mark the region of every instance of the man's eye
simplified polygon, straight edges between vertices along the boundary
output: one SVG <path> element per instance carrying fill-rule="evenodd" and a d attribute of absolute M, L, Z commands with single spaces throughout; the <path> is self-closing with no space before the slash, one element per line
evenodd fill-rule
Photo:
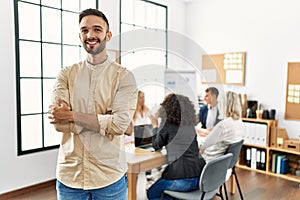
<path fill-rule="evenodd" d="M 102 30 L 100 29 L 95 29 L 96 32 L 102 32 Z"/>
<path fill-rule="evenodd" d="M 84 29 L 80 31 L 82 32 L 80 33 L 87 33 L 89 31 L 85 29 Z"/>

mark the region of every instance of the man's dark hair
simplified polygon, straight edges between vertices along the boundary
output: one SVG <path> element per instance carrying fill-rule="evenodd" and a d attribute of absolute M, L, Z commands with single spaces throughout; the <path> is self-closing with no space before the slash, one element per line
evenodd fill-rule
<path fill-rule="evenodd" d="M 219 94 L 219 93 L 218 89 L 214 87 L 210 87 L 206 89 L 205 92 L 210 92 L 210 94 L 212 94 L 216 95 L 217 98 Z"/>
<path fill-rule="evenodd" d="M 106 22 L 106 23 L 109 31 L 109 23 L 105 15 L 103 14 L 105 13 L 103 13 L 97 9 L 96 9 L 88 8 L 90 9 L 83 10 L 79 15 L 79 23 L 80 23 L 82 19 L 86 16 L 92 15 L 97 16 L 101 18 Z"/>

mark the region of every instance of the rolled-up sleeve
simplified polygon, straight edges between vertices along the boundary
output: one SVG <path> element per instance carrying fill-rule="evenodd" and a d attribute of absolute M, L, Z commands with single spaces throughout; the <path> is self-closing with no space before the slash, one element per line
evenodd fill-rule
<path fill-rule="evenodd" d="M 70 105 L 70 100 L 69 89 L 67 73 L 68 73 L 69 69 L 68 67 L 62 69 L 61 70 L 56 78 L 55 83 L 53 87 L 53 90 L 51 100 L 51 104 L 53 105 L 57 105 L 56 100 L 58 98 L 62 99 L 64 101 L 68 104 Z M 54 124 L 56 131 L 61 132 L 70 132 L 70 123 L 66 124 Z"/>
<path fill-rule="evenodd" d="M 98 114 L 98 118 L 100 127 L 100 135 L 119 135 L 124 134 L 131 120 L 133 115 L 136 108 L 137 96 L 137 88 L 135 78 L 131 71 L 126 70 L 121 73 L 118 73 L 118 76 L 116 84 L 116 90 L 112 99 L 112 113 L 103 115 Z"/>

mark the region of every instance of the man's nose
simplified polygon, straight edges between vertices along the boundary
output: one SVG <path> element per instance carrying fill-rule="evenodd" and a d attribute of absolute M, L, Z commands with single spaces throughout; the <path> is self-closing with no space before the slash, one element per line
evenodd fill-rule
<path fill-rule="evenodd" d="M 89 31 L 87 35 L 88 38 L 94 38 L 95 36 L 95 35 L 94 31 Z"/>

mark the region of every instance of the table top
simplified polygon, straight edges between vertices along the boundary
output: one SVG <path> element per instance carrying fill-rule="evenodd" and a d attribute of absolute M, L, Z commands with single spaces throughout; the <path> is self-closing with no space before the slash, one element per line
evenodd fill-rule
<path fill-rule="evenodd" d="M 128 162 L 128 172 L 131 173 L 138 173 L 152 169 L 163 165 L 167 163 L 166 150 L 164 149 L 160 151 L 155 152 L 144 149 L 134 147 L 134 143 L 126 143 L 125 145 L 127 164 Z"/>

